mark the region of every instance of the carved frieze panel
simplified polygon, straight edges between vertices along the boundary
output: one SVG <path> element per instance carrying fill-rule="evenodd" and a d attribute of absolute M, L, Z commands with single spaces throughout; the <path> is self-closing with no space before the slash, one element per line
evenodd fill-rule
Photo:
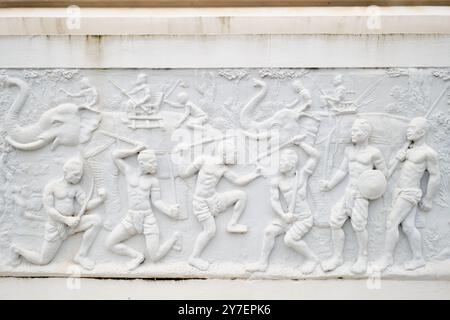
<path fill-rule="evenodd" d="M 419 68 L 399 69 L 260 69 L 0 69 L 0 237 L 1 275 L 68 275 L 77 270 L 81 276 L 121 277 L 288 278 L 366 277 L 377 274 L 395 278 L 430 278 L 450 276 L 450 157 L 450 89 L 450 69 Z"/>

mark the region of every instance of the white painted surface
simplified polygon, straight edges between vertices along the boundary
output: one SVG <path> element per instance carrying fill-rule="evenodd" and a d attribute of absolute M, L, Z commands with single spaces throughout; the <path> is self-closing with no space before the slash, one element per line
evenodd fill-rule
<path fill-rule="evenodd" d="M 283 299 L 287 300 L 302 299 L 421 299 L 429 300 L 450 299 L 450 281 L 402 281 L 382 280 L 380 289 L 369 289 L 365 280 L 290 281 L 286 280 L 270 281 L 220 280 L 191 280 L 177 281 L 169 280 L 165 281 L 137 280 L 107 280 L 85 279 L 81 280 L 79 289 L 68 289 L 68 282 L 70 287 L 74 288 L 76 283 L 74 279 L 58 278 L 33 279 L 29 278 L 0 278 L 0 299 L 159 299 L 163 300 L 188 299 L 196 300 L 215 299 L 249 300 L 258 299 Z"/>
<path fill-rule="evenodd" d="M 449 65 L 450 35 L 263 35 L 251 35 L 191 36 L 153 35 L 131 36 L 6 36 L 0 39 L 0 51 L 2 55 L 0 62 L 0 68 L 218 68 L 261 67 L 335 67 L 340 68 L 363 67 L 445 67 Z"/>

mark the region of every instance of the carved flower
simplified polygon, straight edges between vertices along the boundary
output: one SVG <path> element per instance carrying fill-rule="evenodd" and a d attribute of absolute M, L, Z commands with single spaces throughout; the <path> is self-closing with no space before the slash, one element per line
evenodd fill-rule
<path fill-rule="evenodd" d="M 232 81 L 233 80 L 240 80 L 246 77 L 249 73 L 250 72 L 246 69 L 222 69 L 218 71 L 218 75 L 227 79 L 228 80 Z"/>
<path fill-rule="evenodd" d="M 72 79 L 78 72 L 78 70 L 63 70 L 62 73 L 63 77 L 67 79 Z"/>
<path fill-rule="evenodd" d="M 24 78 L 31 79 L 37 78 L 39 76 L 38 73 L 32 70 L 24 70 L 23 73 Z"/>
<path fill-rule="evenodd" d="M 450 80 L 450 70 L 435 70 L 432 72 L 433 76 L 440 78 L 445 81 L 446 81 Z"/>

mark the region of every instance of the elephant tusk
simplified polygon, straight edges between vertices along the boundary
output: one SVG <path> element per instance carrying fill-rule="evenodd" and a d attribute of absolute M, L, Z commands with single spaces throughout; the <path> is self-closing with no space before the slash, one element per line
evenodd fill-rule
<path fill-rule="evenodd" d="M 53 142 L 50 148 L 52 151 L 59 145 L 59 140 L 57 136 L 53 141 Z"/>
<path fill-rule="evenodd" d="M 37 150 L 47 145 L 49 143 L 43 139 L 39 139 L 36 141 L 29 143 L 21 143 L 16 141 L 12 138 L 10 136 L 6 136 L 5 140 L 11 145 L 15 148 L 20 150 L 29 151 Z"/>

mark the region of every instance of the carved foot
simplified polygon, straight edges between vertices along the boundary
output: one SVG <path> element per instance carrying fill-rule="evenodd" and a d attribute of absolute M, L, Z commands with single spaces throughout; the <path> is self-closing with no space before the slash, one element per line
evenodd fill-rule
<path fill-rule="evenodd" d="M 227 231 L 231 233 L 246 233 L 248 231 L 248 227 L 246 225 L 238 224 L 229 224 L 227 227 Z"/>
<path fill-rule="evenodd" d="M 267 270 L 268 266 L 268 264 L 264 262 L 255 262 L 257 263 L 253 263 L 246 266 L 245 269 L 250 272 L 263 272 Z"/>
<path fill-rule="evenodd" d="M 426 262 L 423 258 L 415 258 L 417 259 L 413 259 L 404 263 L 404 268 L 407 270 L 414 270 L 419 268 L 425 266 Z"/>
<path fill-rule="evenodd" d="M 17 267 L 22 262 L 22 258 L 20 254 L 19 250 L 15 245 L 11 245 L 12 252 L 11 257 L 7 264 L 13 267 Z"/>
<path fill-rule="evenodd" d="M 308 260 L 305 262 L 303 264 L 300 268 L 300 272 L 303 274 L 309 274 L 313 272 L 319 264 L 319 261 L 316 259 L 312 260 Z"/>
<path fill-rule="evenodd" d="M 366 272 L 367 270 L 367 256 L 360 256 L 351 268 L 351 272 L 358 274 L 361 274 Z"/>
<path fill-rule="evenodd" d="M 388 267 L 394 263 L 392 262 L 394 262 L 392 257 L 384 256 L 378 261 L 373 264 L 373 271 L 379 272 L 383 271 Z"/>
<path fill-rule="evenodd" d="M 138 256 L 127 263 L 127 268 L 130 272 L 131 271 L 135 269 L 142 263 L 143 263 L 144 259 L 145 259 L 144 255 L 140 253 Z"/>
<path fill-rule="evenodd" d="M 324 261 L 321 263 L 322 267 L 322 269 L 326 272 L 331 271 L 343 264 L 343 258 L 341 257 L 333 257 L 329 259 Z"/>
<path fill-rule="evenodd" d="M 177 231 L 175 231 L 173 237 L 174 235 L 175 240 L 174 244 L 172 248 L 176 251 L 181 252 L 183 247 L 182 246 L 182 239 L 181 234 Z"/>
<path fill-rule="evenodd" d="M 195 258 L 191 257 L 190 259 L 189 257 L 189 264 L 194 267 L 200 270 L 200 271 L 204 271 L 208 270 L 210 263 L 207 261 L 200 258 Z"/>
<path fill-rule="evenodd" d="M 78 255 L 73 258 L 73 261 L 78 264 L 83 268 L 87 270 L 93 270 L 95 266 L 95 262 L 87 257 L 86 257 Z"/>

